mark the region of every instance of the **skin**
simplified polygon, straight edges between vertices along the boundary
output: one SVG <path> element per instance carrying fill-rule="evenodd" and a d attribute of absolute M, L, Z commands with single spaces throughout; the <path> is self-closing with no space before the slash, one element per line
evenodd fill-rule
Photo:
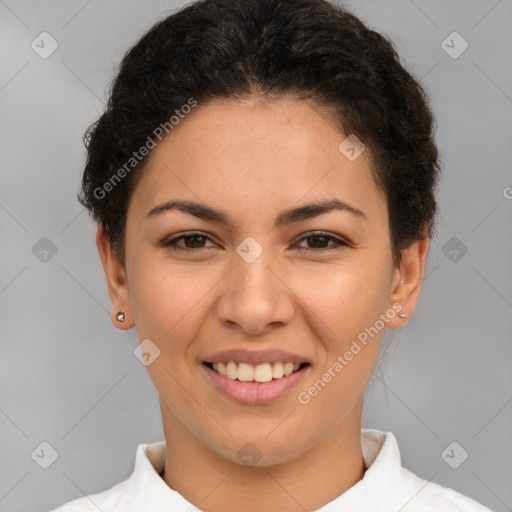
<path fill-rule="evenodd" d="M 127 214 L 125 264 L 117 260 L 100 225 L 95 236 L 113 306 L 112 321 L 119 329 L 137 328 L 139 340 L 150 339 L 162 353 L 146 368 L 159 394 L 166 443 L 165 482 L 198 508 L 207 511 L 315 510 L 336 498 L 365 476 L 360 437 L 364 392 L 376 363 L 384 330 L 380 331 L 306 406 L 297 400 L 298 392 L 308 390 L 364 330 L 398 302 L 410 319 L 418 301 L 429 243 L 427 235 L 404 251 L 399 266 L 393 266 L 386 200 L 373 181 L 370 170 L 370 150 L 351 162 L 337 148 L 345 137 L 311 104 L 291 98 L 269 101 L 253 95 L 243 100 L 213 100 L 194 109 L 150 154 L 144 173 L 132 195 Z M 312 365 L 297 387 L 271 404 L 255 406 L 237 403 L 220 393 L 206 378 L 201 362 L 212 352 L 237 348 L 253 350 L 280 348 L 303 356 Z M 364 212 L 366 219 L 338 210 L 276 228 L 273 221 L 283 210 L 335 197 Z M 145 219 L 148 210 L 170 199 L 194 200 L 225 211 L 233 220 L 230 228 L 175 210 Z M 254 262 L 246 263 L 235 250 L 247 236 L 252 236 L 264 250 Z M 198 230 L 210 238 L 182 240 L 177 244 L 190 250 L 176 251 L 158 245 L 172 235 Z M 257 447 L 262 456 L 255 465 L 241 463 L 236 454 L 248 441 Z M 321 230 L 351 243 L 337 251 L 327 239 L 303 239 L 304 233 Z M 385 326 L 395 330 L 407 320 L 396 315 Z M 117 311 L 125 312 L 124 324 L 114 319 Z"/>

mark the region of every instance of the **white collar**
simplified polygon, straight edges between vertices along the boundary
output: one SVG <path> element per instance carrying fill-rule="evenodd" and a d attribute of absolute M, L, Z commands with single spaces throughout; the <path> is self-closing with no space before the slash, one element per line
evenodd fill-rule
<path fill-rule="evenodd" d="M 420 478 L 401 466 L 401 459 L 396 439 L 392 433 L 362 428 L 361 433 L 362 453 L 366 470 L 362 479 L 342 494 L 315 512 L 366 512 L 374 510 L 381 512 L 436 512 L 440 510 L 444 512 L 492 512 L 488 508 L 454 490 Z M 101 510 L 112 512 L 170 512 L 189 512 L 197 509 L 176 491 L 169 487 L 159 474 L 163 470 L 166 456 L 166 442 L 162 441 L 150 444 L 138 444 L 134 470 L 129 478 L 105 491 L 73 500 L 52 512 L 82 512 L 91 510 L 91 501 Z"/>

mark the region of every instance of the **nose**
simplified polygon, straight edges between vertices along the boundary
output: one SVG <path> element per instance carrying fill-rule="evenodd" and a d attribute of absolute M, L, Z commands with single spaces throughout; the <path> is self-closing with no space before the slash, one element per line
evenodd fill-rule
<path fill-rule="evenodd" d="M 279 271 L 280 267 L 275 259 L 271 257 L 270 251 L 264 251 L 256 260 L 249 263 L 237 255 L 234 259 L 234 267 L 225 277 L 219 290 L 219 295 L 216 306 L 216 314 L 218 321 L 228 328 L 240 330 L 243 334 L 260 335 L 266 334 L 270 330 L 287 324 L 295 317 L 294 295 L 286 281 L 285 271 Z"/>

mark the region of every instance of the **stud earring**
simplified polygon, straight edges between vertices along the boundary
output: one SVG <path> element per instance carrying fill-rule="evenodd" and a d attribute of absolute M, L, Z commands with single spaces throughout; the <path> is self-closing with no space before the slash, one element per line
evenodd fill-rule
<path fill-rule="evenodd" d="M 116 319 L 121 322 L 124 322 L 125 320 L 125 316 L 124 312 L 120 311 L 116 314 Z"/>

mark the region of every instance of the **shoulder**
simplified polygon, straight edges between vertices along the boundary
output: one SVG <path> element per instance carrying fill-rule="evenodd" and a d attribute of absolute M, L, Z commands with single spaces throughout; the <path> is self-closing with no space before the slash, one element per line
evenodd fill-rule
<path fill-rule="evenodd" d="M 127 479 L 102 492 L 81 497 L 70 501 L 57 508 L 48 512 L 98 512 L 99 509 L 103 512 L 110 512 L 121 501 L 126 494 L 126 490 L 128 479 Z"/>
<path fill-rule="evenodd" d="M 165 441 L 148 444 L 139 444 L 136 451 L 134 468 L 129 478 L 105 490 L 69 501 L 50 512 L 99 512 L 112 512 L 116 511 L 128 512 L 132 511 L 139 512 L 147 509 L 156 512 L 156 509 L 172 509 L 179 500 L 178 494 L 165 483 L 160 476 L 165 460 Z"/>
<path fill-rule="evenodd" d="M 491 510 L 472 499 L 452 489 L 430 481 L 421 478 L 410 471 L 402 467 L 401 472 L 405 486 L 407 490 L 407 495 L 411 497 L 409 502 L 403 507 L 402 512 L 423 512 L 444 510 L 442 512 L 492 512 Z"/>
<path fill-rule="evenodd" d="M 373 508 L 388 512 L 400 510 L 402 512 L 432 512 L 436 511 L 451 512 L 491 512 L 491 510 L 472 499 L 452 489 L 422 478 L 402 466 L 402 462 L 397 440 L 393 433 L 372 429 L 362 429 L 362 444 L 363 456 L 367 470 L 363 479 L 364 485 L 360 496 L 352 493 L 360 502 L 366 501 Z"/>

